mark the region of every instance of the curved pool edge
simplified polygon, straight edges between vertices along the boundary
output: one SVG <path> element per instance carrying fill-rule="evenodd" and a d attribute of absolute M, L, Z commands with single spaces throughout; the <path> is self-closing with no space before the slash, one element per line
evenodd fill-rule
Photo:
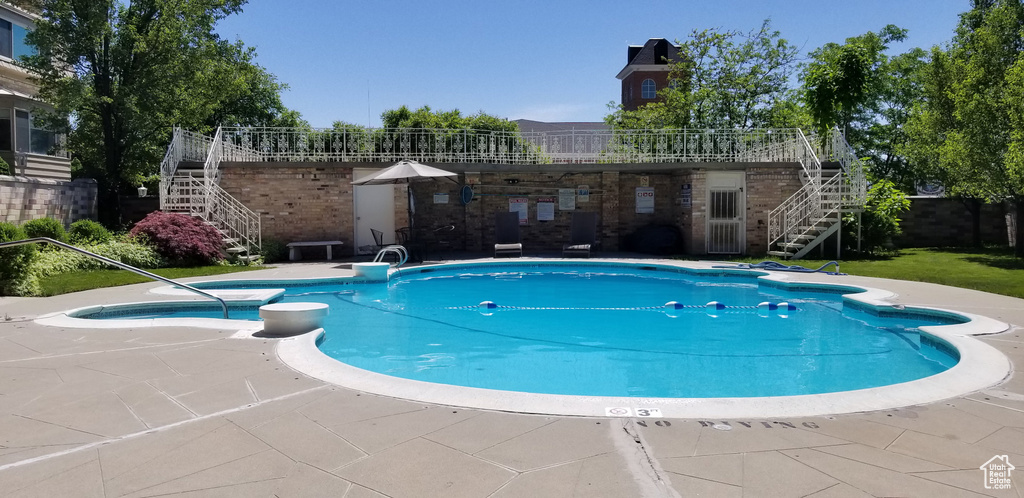
<path fill-rule="evenodd" d="M 278 342 L 277 357 L 293 370 L 322 381 L 358 391 L 390 397 L 440 405 L 508 412 L 569 416 L 609 417 L 608 408 L 659 408 L 663 418 L 699 419 L 704 418 L 727 419 L 777 417 L 807 417 L 883 410 L 936 402 L 987 389 L 1002 382 L 1012 371 L 1008 358 L 993 347 L 970 337 L 937 332 L 936 336 L 957 348 L 961 353 L 961 360 L 956 366 L 938 374 L 905 383 L 860 390 L 809 395 L 745 398 L 644 398 L 556 395 L 494 390 L 432 383 L 394 377 L 361 369 L 330 358 L 317 347 L 317 341 L 324 333 L 322 328 Z"/>
<path fill-rule="evenodd" d="M 969 394 L 998 385 L 1013 372 L 1009 358 L 995 348 L 971 336 L 995 334 L 1011 329 L 1008 324 L 980 315 L 928 306 L 918 307 L 890 302 L 898 295 L 890 291 L 859 285 L 794 279 L 792 274 L 754 270 L 713 268 L 710 262 L 629 260 L 586 260 L 591 262 L 679 268 L 695 274 L 745 274 L 780 287 L 840 287 L 854 290 L 842 297 L 880 310 L 930 310 L 964 316 L 968 323 L 922 327 L 922 331 L 951 345 L 960 352 L 960 361 L 949 370 L 922 379 L 883 387 L 825 394 L 751 398 L 641 398 L 551 395 L 481 389 L 408 380 L 362 370 L 327 357 L 316 346 L 317 333 L 278 340 L 278 356 L 286 365 L 306 375 L 347 388 L 385 396 L 449 406 L 458 406 L 508 412 L 607 417 L 610 407 L 659 408 L 665 418 L 733 418 L 813 416 L 882 410 L 931 403 Z M 249 337 L 263 328 L 261 322 L 204 318 L 170 318 L 98 320 L 69 317 L 79 310 L 174 303 L 217 305 L 211 301 L 155 301 L 92 306 L 41 316 L 34 321 L 45 325 L 86 328 L 161 327 L 197 327 L 238 331 L 233 337 Z M 460 266 L 509 266 L 516 264 L 492 260 L 431 266 L 438 269 Z M 519 264 L 562 262 L 566 260 L 531 259 Z M 340 277 L 302 279 L 319 282 Z"/>

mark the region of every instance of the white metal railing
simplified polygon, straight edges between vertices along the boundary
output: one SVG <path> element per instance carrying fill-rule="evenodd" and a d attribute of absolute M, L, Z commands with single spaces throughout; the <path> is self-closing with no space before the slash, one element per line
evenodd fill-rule
<path fill-rule="evenodd" d="M 238 245 L 246 248 L 250 254 L 258 252 L 261 247 L 261 222 L 259 214 L 248 208 L 225 191 L 216 183 L 208 183 L 203 179 L 183 175 L 174 177 L 169 182 L 169 188 L 162 195 L 163 210 L 175 212 L 185 212 L 201 218 L 227 233 L 228 237 L 236 240 Z"/>
<path fill-rule="evenodd" d="M 430 162 L 451 163 L 545 164 L 554 163 L 643 163 L 749 161 L 756 157 L 777 161 L 801 161 L 808 153 L 799 142 L 805 140 L 800 129 L 742 130 L 615 130 L 591 131 L 513 132 L 483 130 L 354 128 L 344 129 L 225 127 L 223 131 L 224 161 L 293 161 L 386 162 L 407 159 Z"/>
<path fill-rule="evenodd" d="M 784 250 L 791 248 L 790 244 L 811 241 L 820 228 L 819 223 L 826 220 L 830 223 L 838 222 L 843 210 L 861 209 L 866 201 L 866 180 L 863 165 L 838 129 L 833 129 L 823 137 L 812 137 L 807 142 L 807 147 L 816 157 L 815 161 L 818 165 L 816 175 L 809 174 L 808 180 L 802 188 L 769 213 L 769 248 L 780 247 Z M 823 184 L 821 180 L 821 161 L 834 162 L 839 164 L 841 172 Z"/>
<path fill-rule="evenodd" d="M 863 162 L 858 158 L 840 130 L 834 128 L 821 140 L 812 140 L 817 154 L 822 161 L 838 162 L 846 179 L 843 200 L 844 208 L 853 209 L 862 208 L 866 201 L 867 191 L 867 181 Z"/>

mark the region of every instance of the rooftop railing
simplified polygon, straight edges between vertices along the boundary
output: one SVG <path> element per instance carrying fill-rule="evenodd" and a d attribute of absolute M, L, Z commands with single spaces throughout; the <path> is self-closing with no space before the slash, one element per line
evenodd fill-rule
<path fill-rule="evenodd" d="M 222 160 L 232 162 L 319 162 L 390 162 L 406 159 L 438 163 L 544 164 L 561 163 L 658 163 L 691 162 L 800 161 L 808 157 L 802 143 L 804 138 L 800 129 L 718 130 L 636 130 L 521 132 L 479 130 L 367 128 L 341 129 L 226 127 L 221 130 L 224 147 Z"/>

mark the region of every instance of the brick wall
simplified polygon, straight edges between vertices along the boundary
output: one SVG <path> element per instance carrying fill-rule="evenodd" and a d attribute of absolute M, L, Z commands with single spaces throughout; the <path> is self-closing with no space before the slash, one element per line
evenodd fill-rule
<path fill-rule="evenodd" d="M 221 187 L 249 208 L 261 214 L 262 239 L 275 239 L 283 243 L 316 240 L 342 240 L 350 252 L 354 248 L 353 227 L 352 166 L 326 162 L 312 167 L 308 164 L 252 163 L 237 164 L 223 163 L 221 169 Z M 309 248 L 303 252 L 310 258 L 326 257 L 326 248 Z M 405 197 L 396 195 L 396 201 Z"/>
<path fill-rule="evenodd" d="M 898 247 L 921 247 L 968 246 L 972 245 L 972 216 L 963 203 L 957 199 L 945 198 L 913 197 L 909 211 L 902 214 L 900 223 L 903 233 L 894 241 Z M 1006 208 L 1002 205 L 985 204 L 982 206 L 981 229 L 983 243 L 1007 245 L 1009 240 L 1006 219 Z"/>
<path fill-rule="evenodd" d="M 784 200 L 801 187 L 801 183 L 796 170 L 771 166 L 749 167 L 746 172 L 746 233 L 747 253 L 753 255 L 762 255 L 768 252 L 768 222 L 770 212 L 781 204 Z"/>
<path fill-rule="evenodd" d="M 721 165 L 652 165 L 649 171 L 641 171 L 633 165 L 580 166 L 581 171 L 569 171 L 565 165 L 556 167 L 472 165 L 438 165 L 460 172 L 458 185 L 445 179 L 411 184 L 416 201 L 415 236 L 432 244 L 440 242 L 454 250 L 489 251 L 494 245 L 494 213 L 508 211 L 510 198 L 526 198 L 530 222 L 519 229 L 526 253 L 559 253 L 569 236 L 572 211 L 558 209 L 559 189 L 574 189 L 586 184 L 590 191 L 589 202 L 576 201 L 575 211 L 598 212 L 598 229 L 601 251 L 622 251 L 625 238 L 647 225 L 672 225 L 682 231 L 684 252 L 695 255 L 704 254 L 706 171 Z M 263 237 L 289 241 L 338 239 L 352 247 L 353 224 L 352 168 L 374 165 L 346 163 L 291 164 L 273 163 L 225 163 L 222 167 L 221 186 L 247 206 L 262 214 Z M 751 255 L 765 253 L 768 212 L 799 188 L 798 164 L 745 164 L 748 173 L 747 234 Z M 655 191 L 655 213 L 636 213 L 636 189 L 645 180 Z M 395 185 L 395 227 L 407 226 L 406 185 Z M 537 200 L 549 198 L 555 201 L 554 221 L 537 220 Z M 475 198 L 466 206 L 460 202 L 461 185 L 471 185 Z M 691 207 L 682 205 L 683 185 L 691 186 Z M 448 203 L 434 203 L 435 194 L 447 194 Z M 455 231 L 434 231 L 447 225 L 455 225 Z"/>
<path fill-rule="evenodd" d="M 0 176 L 0 220 L 17 224 L 34 219 L 49 217 L 62 221 L 66 227 L 75 221 L 82 219 L 96 219 L 97 209 L 97 187 L 94 179 L 79 179 L 67 181 L 5 176 Z"/>

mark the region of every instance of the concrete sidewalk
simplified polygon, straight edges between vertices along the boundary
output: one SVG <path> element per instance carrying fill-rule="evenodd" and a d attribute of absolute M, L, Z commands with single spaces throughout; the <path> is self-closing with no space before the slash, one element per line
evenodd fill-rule
<path fill-rule="evenodd" d="M 50 298 L 0 298 L 0 493 L 4 496 L 231 496 L 444 497 L 903 496 L 1024 496 L 1024 382 L 1018 374 L 988 390 L 937 403 L 880 412 L 792 419 L 706 420 L 562 417 L 493 412 L 411 402 L 343 389 L 294 372 L 277 359 L 274 339 L 232 339 L 233 330 L 166 328 L 110 329 L 65 329 L 34 324 L 34 317 L 80 306 L 167 298 L 145 292 L 163 284 L 153 283 L 83 292 Z M 980 339 L 1004 352 L 1016 366 L 1024 363 L 1024 300 L 929 284 L 845 276 L 836 282 L 887 289 L 899 294 L 898 303 L 942 307 L 984 315 L 1019 326 L 1008 332 Z M 335 263 L 304 263 L 208 279 L 292 278 L 351 274 Z M 998 454 L 1020 468 L 1008 490 L 985 489 L 981 466 Z M 823 280 L 822 276 L 792 275 L 795 279 Z"/>

